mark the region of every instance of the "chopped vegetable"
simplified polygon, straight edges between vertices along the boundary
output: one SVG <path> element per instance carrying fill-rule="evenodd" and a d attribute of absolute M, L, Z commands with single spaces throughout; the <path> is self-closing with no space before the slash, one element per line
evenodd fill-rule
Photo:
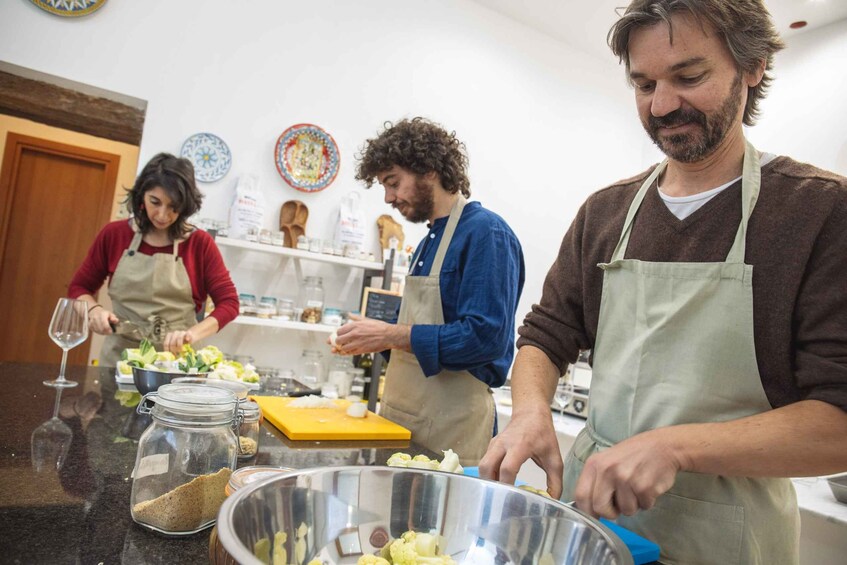
<path fill-rule="evenodd" d="M 145 339 L 140 342 L 139 348 L 135 349 L 127 349 L 122 352 L 122 360 L 126 361 L 131 366 L 142 368 L 148 365 L 152 365 L 157 360 L 157 354 L 155 349 L 151 342 Z"/>
<path fill-rule="evenodd" d="M 357 560 L 357 565 L 455 565 L 455 561 L 448 555 L 439 554 L 441 543 L 440 536 L 424 533 L 418 533 L 411 530 L 403 533 L 401 537 L 386 544 L 382 549 L 379 556 L 373 555 L 364 555 Z"/>
<path fill-rule="evenodd" d="M 549 498 L 552 498 L 546 490 L 537 489 L 528 485 L 520 485 L 518 488 Z"/>
<path fill-rule="evenodd" d="M 458 455 L 451 450 L 443 451 L 444 457 L 442 461 L 432 460 L 423 455 L 419 455 L 412 457 L 405 453 L 395 453 L 387 461 L 387 466 L 436 470 L 454 473 L 462 473 L 464 468 L 460 465 Z"/>

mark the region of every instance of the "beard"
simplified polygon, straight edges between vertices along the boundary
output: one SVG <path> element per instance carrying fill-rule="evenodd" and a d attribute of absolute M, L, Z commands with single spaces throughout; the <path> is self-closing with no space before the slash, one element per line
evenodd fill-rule
<path fill-rule="evenodd" d="M 434 199 L 433 197 L 434 185 L 418 177 L 415 181 L 415 196 L 411 201 L 398 204 L 393 204 L 392 207 L 396 209 L 409 221 L 413 223 L 421 223 L 429 220 L 433 212 L 434 206 Z"/>
<path fill-rule="evenodd" d="M 725 138 L 736 117 L 742 101 L 742 74 L 738 72 L 728 95 L 717 111 L 709 116 L 696 109 L 679 109 L 660 117 L 648 116 L 646 123 L 642 120 L 642 125 L 656 146 L 668 157 L 677 161 L 687 163 L 697 162 L 712 153 Z M 699 126 L 700 131 L 672 135 L 660 137 L 658 130 L 662 127 L 674 127 L 690 123 Z"/>

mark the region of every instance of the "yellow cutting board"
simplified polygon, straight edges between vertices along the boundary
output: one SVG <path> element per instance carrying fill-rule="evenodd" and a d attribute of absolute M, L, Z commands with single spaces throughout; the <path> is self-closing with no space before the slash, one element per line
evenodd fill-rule
<path fill-rule="evenodd" d="M 407 440 L 411 438 L 411 431 L 368 410 L 366 418 L 354 418 L 347 415 L 346 410 L 350 403 L 346 400 L 334 400 L 335 408 L 295 408 L 287 406 L 294 398 L 269 396 L 252 396 L 251 398 L 259 404 L 264 418 L 292 440 Z"/>

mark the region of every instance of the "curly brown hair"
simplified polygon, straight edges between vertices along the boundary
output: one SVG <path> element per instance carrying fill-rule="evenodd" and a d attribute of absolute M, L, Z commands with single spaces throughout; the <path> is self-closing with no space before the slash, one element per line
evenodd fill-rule
<path fill-rule="evenodd" d="M 359 162 L 356 174 L 356 179 L 364 182 L 368 189 L 372 186 L 378 174 L 387 171 L 396 165 L 419 175 L 435 172 L 438 176 L 442 187 L 452 194 L 460 191 L 466 197 L 470 197 L 470 187 L 467 175 L 468 159 L 465 145 L 456 138 L 455 132 L 448 132 L 439 125 L 422 117 L 416 117 L 410 120 L 404 119 L 394 124 L 387 121 L 384 125 L 384 131 L 375 138 L 366 140 L 365 145 L 357 156 Z"/>
<path fill-rule="evenodd" d="M 140 231 L 145 234 L 152 229 L 153 225 L 143 208 L 145 192 L 159 186 L 166 192 L 178 214 L 178 220 L 168 228 L 168 235 L 173 241 L 183 238 L 194 229 L 187 221 L 188 218 L 200 210 L 203 196 L 196 186 L 193 165 L 189 160 L 166 153 L 159 153 L 148 162 L 138 176 L 132 188 L 127 191 L 127 196 L 124 202 Z"/>
<path fill-rule="evenodd" d="M 686 12 L 692 15 L 702 24 L 707 23 L 714 27 L 727 46 L 735 61 L 737 69 L 753 74 L 764 60 L 766 65 L 766 71 L 758 85 L 749 88 L 743 119 L 744 125 L 753 126 L 759 114 L 759 102 L 764 98 L 773 78 L 771 74 L 774 54 L 785 47 L 762 0 L 633 0 L 623 15 L 610 29 L 607 40 L 612 50 L 626 66 L 629 72 L 629 37 L 633 30 L 664 22 L 669 26 L 671 43 L 673 36 L 672 16 L 677 13 Z"/>

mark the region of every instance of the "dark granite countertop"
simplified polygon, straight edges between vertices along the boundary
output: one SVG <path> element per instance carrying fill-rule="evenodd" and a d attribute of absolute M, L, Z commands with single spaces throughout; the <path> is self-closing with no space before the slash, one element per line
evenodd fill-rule
<path fill-rule="evenodd" d="M 57 391 L 43 385 L 42 380 L 54 378 L 59 369 L 54 365 L 16 364 L 0 362 L 0 491 L 0 562 L 20 564 L 49 563 L 115 564 L 208 563 L 209 530 L 183 538 L 171 538 L 149 531 L 134 523 L 130 514 L 131 473 L 135 463 L 137 440 L 147 423 L 133 408 L 122 406 L 116 398 L 114 368 L 68 368 L 68 378 L 80 382 L 79 386 L 61 391 L 59 418 L 72 430 L 72 440 L 66 459 L 59 470 L 49 465 L 37 470 L 32 451 L 33 431 L 52 417 Z M 266 423 L 261 432 L 259 452 L 256 457 L 238 465 L 275 465 L 296 468 L 357 464 L 382 464 L 396 451 L 438 456 L 407 441 L 383 441 L 329 442 L 291 441 Z"/>

